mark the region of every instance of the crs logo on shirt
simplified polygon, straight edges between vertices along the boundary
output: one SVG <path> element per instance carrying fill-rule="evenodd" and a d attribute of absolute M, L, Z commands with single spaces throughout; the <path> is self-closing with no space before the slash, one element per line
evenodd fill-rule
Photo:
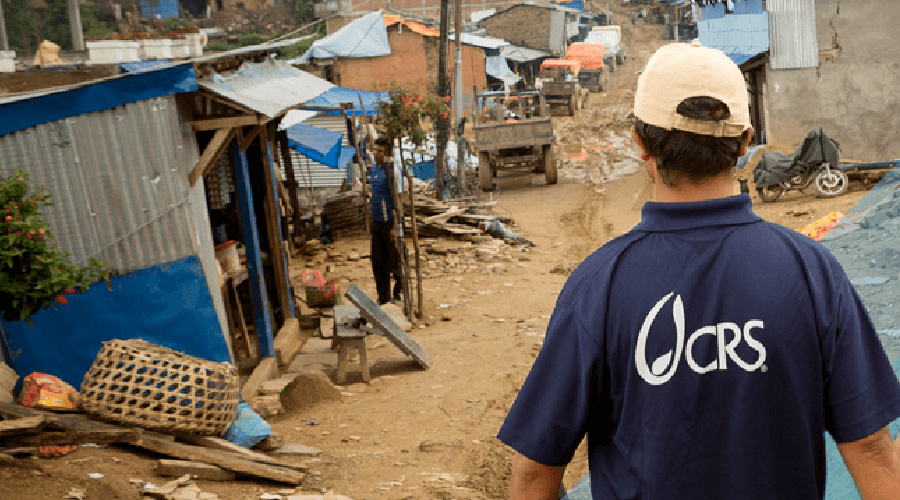
<path fill-rule="evenodd" d="M 753 329 L 764 329 L 764 321 L 755 319 L 746 322 L 742 328 L 735 323 L 727 322 L 701 327 L 689 335 L 686 341 L 684 305 L 681 296 L 671 292 L 656 303 L 645 318 L 638 336 L 635 351 L 635 363 L 638 374 L 648 383 L 655 386 L 664 384 L 672 378 L 678 367 L 683 354 L 690 369 L 699 374 L 703 374 L 715 370 L 727 370 L 729 359 L 738 367 L 748 372 L 754 371 L 763 366 L 766 358 L 766 347 L 752 336 Z M 648 366 L 646 350 L 650 330 L 660 311 L 675 294 L 672 310 L 675 332 L 676 348 L 659 357 Z M 717 343 L 717 358 L 701 367 L 693 357 L 693 347 L 696 341 L 705 335 L 714 336 Z M 757 352 L 757 359 L 751 363 L 745 361 L 734 351 L 743 339 L 750 348 Z M 727 336 L 729 332 L 734 336 L 726 343 Z"/>

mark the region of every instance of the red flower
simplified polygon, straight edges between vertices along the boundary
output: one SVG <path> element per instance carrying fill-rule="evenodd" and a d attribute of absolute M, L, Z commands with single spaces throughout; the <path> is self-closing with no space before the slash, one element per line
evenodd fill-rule
<path fill-rule="evenodd" d="M 448 112 L 444 112 L 442 115 L 442 118 L 445 119 L 448 117 Z"/>
<path fill-rule="evenodd" d="M 66 298 L 62 295 L 57 295 L 54 300 L 58 303 L 64 305 L 68 305 L 68 302 Z"/>
<path fill-rule="evenodd" d="M 451 101 L 451 96 L 446 96 L 445 98 L 445 102 L 448 103 L 452 102 Z"/>
<path fill-rule="evenodd" d="M 73 294 L 77 292 L 73 289 L 65 289 L 64 292 L 69 294 Z"/>
<path fill-rule="evenodd" d="M 12 216 L 6 216 L 5 220 L 6 222 L 10 222 L 12 220 Z"/>

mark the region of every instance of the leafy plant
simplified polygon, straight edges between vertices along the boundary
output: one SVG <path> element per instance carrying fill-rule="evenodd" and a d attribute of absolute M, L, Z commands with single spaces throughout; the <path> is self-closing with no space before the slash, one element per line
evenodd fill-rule
<path fill-rule="evenodd" d="M 170 32 L 182 27 L 194 27 L 195 25 L 191 20 L 183 18 L 177 17 L 169 17 L 164 19 L 163 24 L 163 28 L 165 32 Z"/>
<path fill-rule="evenodd" d="M 64 294 L 86 292 L 93 278 L 99 278 L 105 265 L 92 258 L 89 266 L 81 267 L 68 261 L 68 255 L 52 248 L 49 243 L 53 238 L 41 214 L 40 208 L 52 205 L 42 186 L 29 194 L 28 173 L 14 168 L 11 176 L 5 180 L 0 177 L 0 317 L 8 321 L 25 321 L 32 326 L 31 316 L 41 309 L 69 304 Z"/>
<path fill-rule="evenodd" d="M 436 98 L 429 96 L 424 97 L 408 93 L 400 88 L 389 92 L 387 100 L 378 103 L 382 124 L 387 130 L 387 135 L 392 139 L 407 137 L 417 146 L 421 146 L 425 139 L 426 134 L 422 127 L 422 119 L 427 119 L 434 123 L 438 121 L 447 119 L 449 112 L 449 96 L 443 99 Z"/>

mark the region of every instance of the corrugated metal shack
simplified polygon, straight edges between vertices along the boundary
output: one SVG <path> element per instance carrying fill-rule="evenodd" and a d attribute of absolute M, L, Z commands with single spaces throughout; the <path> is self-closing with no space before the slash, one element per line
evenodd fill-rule
<path fill-rule="evenodd" d="M 33 317 L 34 328 L 19 322 L 0 322 L 9 340 L 13 366 L 21 376 L 36 371 L 53 373 L 77 388 L 104 341 L 116 338 L 139 338 L 213 361 L 234 361 L 248 370 L 262 358 L 277 356 L 274 334 L 295 316 L 287 269 L 290 253 L 287 222 L 280 214 L 300 210 L 282 189 L 276 166 L 291 162 L 282 156 L 287 141 L 276 131 L 283 114 L 326 91 L 332 84 L 268 58 L 273 46 L 257 46 L 170 66 L 45 91 L 0 96 L 0 174 L 7 176 L 14 167 L 28 172 L 34 186 L 45 186 L 55 205 L 44 212 L 58 248 L 83 265 L 93 256 L 108 265 L 111 277 L 70 298 L 69 305 L 41 311 Z M 237 240 L 242 246 L 244 264 L 221 276 L 214 246 L 226 239 Z M 220 223 L 226 210 L 236 216 L 229 224 Z"/>

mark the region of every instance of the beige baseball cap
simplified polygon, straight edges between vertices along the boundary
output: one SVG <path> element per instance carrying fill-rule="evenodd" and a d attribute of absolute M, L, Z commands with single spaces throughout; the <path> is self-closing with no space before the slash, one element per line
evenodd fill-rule
<path fill-rule="evenodd" d="M 661 47 L 650 58 L 643 72 L 639 77 L 633 111 L 629 114 L 648 124 L 668 130 L 676 129 L 693 133 L 718 137 L 740 137 L 745 130 L 751 128 L 746 84 L 740 69 L 721 51 L 701 46 L 700 42 L 696 40 L 691 43 L 674 43 Z M 675 111 L 681 102 L 690 97 L 711 97 L 719 100 L 727 105 L 731 116 L 723 121 L 703 121 L 680 115 Z"/>

